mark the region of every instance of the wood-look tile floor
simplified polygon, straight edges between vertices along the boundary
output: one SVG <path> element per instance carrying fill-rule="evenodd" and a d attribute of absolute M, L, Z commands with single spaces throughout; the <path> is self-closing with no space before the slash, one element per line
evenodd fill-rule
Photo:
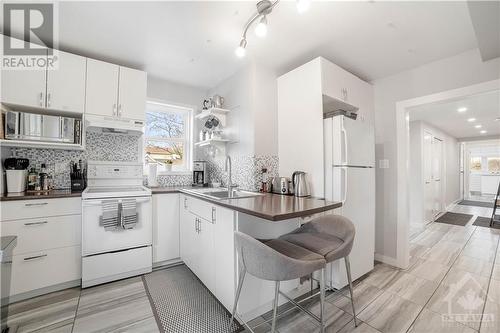
<path fill-rule="evenodd" d="M 475 215 L 465 227 L 436 223 L 429 224 L 412 234 L 410 248 L 410 265 L 405 271 L 383 264 L 377 264 L 375 270 L 354 282 L 354 289 L 359 326 L 355 328 L 348 290 L 328 294 L 326 308 L 327 333 L 390 333 L 409 332 L 413 333 L 442 332 L 457 333 L 500 332 L 500 230 L 471 226 L 477 216 L 491 216 L 491 208 L 467 206 L 457 206 L 451 211 Z M 9 323 L 16 332 L 159 332 L 141 277 L 136 277 L 82 290 L 75 288 L 53 293 L 13 304 L 10 308 Z M 305 314 L 292 308 L 278 319 L 277 327 L 280 333 L 305 332 L 319 332 L 317 324 Z M 266 321 L 269 314 L 255 319 L 249 323 L 255 332 L 270 332 L 270 326 Z M 308 308 L 315 314 L 319 313 L 319 301 L 315 299 L 307 302 Z M 291 308 L 285 305 L 284 310 Z"/>

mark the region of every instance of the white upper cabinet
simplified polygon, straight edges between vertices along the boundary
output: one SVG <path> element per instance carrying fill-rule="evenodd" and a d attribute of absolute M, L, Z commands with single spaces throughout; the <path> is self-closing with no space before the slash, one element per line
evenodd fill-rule
<path fill-rule="evenodd" d="M 143 120 L 145 119 L 146 89 L 147 89 L 147 75 L 145 72 L 120 66 L 119 77 L 119 90 L 118 115 L 123 118 Z"/>
<path fill-rule="evenodd" d="M 86 113 L 90 114 L 114 117 L 117 116 L 118 98 L 119 66 L 112 64 L 92 59 L 87 59 L 86 99 Z"/>
<path fill-rule="evenodd" d="M 39 108 L 45 106 L 46 90 L 46 68 L 41 69 L 18 69 L 10 70 L 2 69 L 1 74 L 1 102 L 11 104 Z M 14 42 L 23 43 L 23 41 L 11 39 L 13 44 Z"/>
<path fill-rule="evenodd" d="M 147 85 L 147 74 L 144 72 L 88 58 L 87 72 L 86 113 L 90 114 L 120 118 L 141 120 L 145 120 L 146 87 Z"/>
<path fill-rule="evenodd" d="M 86 58 L 76 55 L 60 51 L 55 51 L 58 58 L 55 69 L 51 70 L 47 70 L 47 88 L 46 107 L 50 109 L 83 113 L 85 108 L 85 84 Z"/>

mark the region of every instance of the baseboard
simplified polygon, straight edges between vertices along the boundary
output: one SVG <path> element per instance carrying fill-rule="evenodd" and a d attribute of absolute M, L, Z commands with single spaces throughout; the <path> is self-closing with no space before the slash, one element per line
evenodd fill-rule
<path fill-rule="evenodd" d="M 392 266 L 399 268 L 405 269 L 407 267 L 403 267 L 396 258 L 391 257 L 375 253 L 375 260 Z"/>
<path fill-rule="evenodd" d="M 451 205 L 446 206 L 445 210 L 448 211 L 452 209 L 461 201 L 462 201 L 462 199 L 458 199 L 456 200 L 450 204 Z"/>

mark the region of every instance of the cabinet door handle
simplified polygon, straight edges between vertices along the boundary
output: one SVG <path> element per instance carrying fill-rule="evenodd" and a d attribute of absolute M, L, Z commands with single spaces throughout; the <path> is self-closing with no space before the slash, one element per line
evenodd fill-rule
<path fill-rule="evenodd" d="M 43 106 L 43 92 L 40 92 L 39 103 L 42 108 Z"/>
<path fill-rule="evenodd" d="M 47 96 L 47 107 L 50 107 L 51 105 L 51 93 L 48 93 Z"/>
<path fill-rule="evenodd" d="M 26 207 L 39 206 L 43 206 L 49 204 L 46 202 L 42 202 L 44 203 L 29 203 L 25 204 Z"/>
<path fill-rule="evenodd" d="M 49 222 L 47 221 L 41 221 L 37 222 L 34 222 L 24 223 L 25 226 L 34 226 L 46 224 Z"/>
<path fill-rule="evenodd" d="M 196 217 L 194 221 L 195 223 L 195 231 L 198 232 L 198 220 Z"/>
<path fill-rule="evenodd" d="M 118 106 L 118 116 L 121 117 L 122 113 L 122 106 L 120 103 Z"/>
<path fill-rule="evenodd" d="M 184 208 L 187 209 L 187 200 L 189 199 L 185 198 L 184 199 Z"/>
<path fill-rule="evenodd" d="M 43 259 L 41 258 L 47 257 L 47 254 L 43 254 L 39 255 L 30 257 L 23 258 L 24 261 L 29 261 L 39 259 Z"/>
<path fill-rule="evenodd" d="M 112 107 L 113 112 L 113 116 L 116 116 L 117 114 L 117 110 L 116 112 L 117 106 L 116 102 L 114 105 L 113 103 L 113 109 Z"/>
<path fill-rule="evenodd" d="M 214 207 L 212 207 L 212 223 L 215 223 L 216 221 L 216 208 Z"/>
<path fill-rule="evenodd" d="M 201 226 L 201 221 L 202 220 L 198 219 L 198 233 L 200 233 L 202 231 Z"/>

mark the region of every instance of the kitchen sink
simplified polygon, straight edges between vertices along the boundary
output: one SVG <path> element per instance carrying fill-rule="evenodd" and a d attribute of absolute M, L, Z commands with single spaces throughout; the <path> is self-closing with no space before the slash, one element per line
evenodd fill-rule
<path fill-rule="evenodd" d="M 233 190 L 231 194 L 226 190 L 222 191 L 218 190 L 212 191 L 206 191 L 188 190 L 188 192 L 191 192 L 195 194 L 213 199 L 221 200 L 226 199 L 233 199 L 248 198 L 252 197 L 261 196 L 262 194 L 254 192 L 239 190 Z"/>

